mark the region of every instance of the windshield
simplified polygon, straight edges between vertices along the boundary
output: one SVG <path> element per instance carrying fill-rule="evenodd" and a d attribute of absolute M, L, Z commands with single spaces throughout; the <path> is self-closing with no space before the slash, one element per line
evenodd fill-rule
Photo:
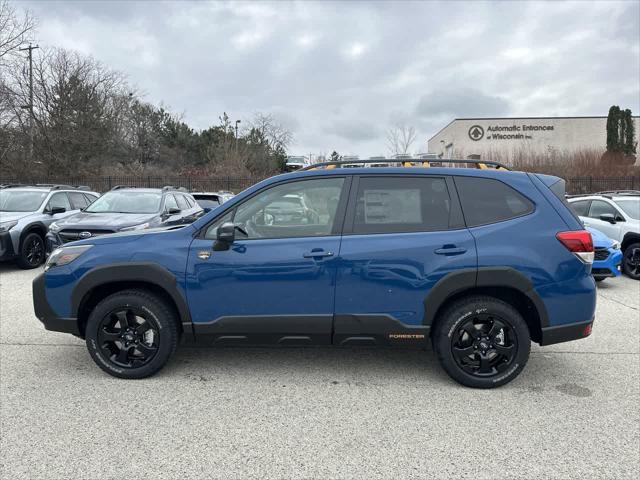
<path fill-rule="evenodd" d="M 0 211 L 11 212 L 30 212 L 37 211 L 49 192 L 43 191 L 31 191 L 9 190 L 5 189 L 0 191 Z"/>
<path fill-rule="evenodd" d="M 151 192 L 123 191 L 111 191 L 102 196 L 90 205 L 85 211 L 92 213 L 131 213 L 135 214 L 154 213 L 160 211 L 161 193 Z"/>
<path fill-rule="evenodd" d="M 619 199 L 615 200 L 616 204 L 630 217 L 636 220 L 640 220 L 640 198 L 631 198 L 627 199 Z"/>

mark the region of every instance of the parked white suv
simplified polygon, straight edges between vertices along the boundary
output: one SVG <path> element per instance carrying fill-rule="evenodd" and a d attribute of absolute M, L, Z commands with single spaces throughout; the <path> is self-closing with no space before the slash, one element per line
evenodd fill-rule
<path fill-rule="evenodd" d="M 640 191 L 611 191 L 609 192 L 600 192 L 590 195 L 573 196 L 567 199 L 575 213 L 579 216 L 585 225 L 599 230 L 611 238 L 620 242 L 624 256 L 622 264 L 624 273 L 636 280 L 640 280 Z"/>

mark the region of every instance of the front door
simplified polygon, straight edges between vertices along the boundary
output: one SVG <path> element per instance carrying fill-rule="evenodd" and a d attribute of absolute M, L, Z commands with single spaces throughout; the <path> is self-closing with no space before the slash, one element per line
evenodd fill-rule
<path fill-rule="evenodd" d="M 336 268 L 340 246 L 340 231 L 346 198 L 344 192 L 348 183 L 345 177 L 331 176 L 283 183 L 265 189 L 242 202 L 210 224 L 191 244 L 187 270 L 187 293 L 196 336 L 205 336 L 214 343 L 289 344 L 327 344 L 331 342 Z M 218 226 L 231 221 L 237 226 L 235 241 L 226 249 L 214 248 Z"/>
<path fill-rule="evenodd" d="M 624 221 L 624 217 L 618 211 L 614 206 L 607 202 L 602 200 L 594 199 L 591 203 L 588 214 L 588 217 L 584 219 L 584 224 L 600 231 L 610 238 L 620 241 L 621 231 L 620 221 Z M 600 219 L 601 214 L 611 214 L 615 220 L 615 223 Z"/>

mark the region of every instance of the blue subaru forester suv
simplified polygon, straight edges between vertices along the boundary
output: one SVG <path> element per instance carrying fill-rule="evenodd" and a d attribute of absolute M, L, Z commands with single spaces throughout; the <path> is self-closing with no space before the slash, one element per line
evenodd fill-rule
<path fill-rule="evenodd" d="M 564 202 L 564 181 L 556 177 L 528 173 L 474 168 L 338 168 L 336 163 L 265 179 L 187 226 L 159 231 L 135 231 L 71 243 L 51 253 L 43 273 L 32 282 L 36 316 L 51 330 L 71 333 L 85 339 L 92 358 L 102 370 L 120 378 L 141 378 L 154 374 L 166 364 L 181 341 L 198 342 L 211 345 L 378 345 L 426 347 L 431 342 L 441 364 L 452 378 L 467 386 L 486 388 L 502 385 L 516 378 L 528 360 L 531 341 L 545 345 L 587 337 L 591 333 L 596 301 L 595 284 L 590 272 L 594 254 L 591 237 Z"/>

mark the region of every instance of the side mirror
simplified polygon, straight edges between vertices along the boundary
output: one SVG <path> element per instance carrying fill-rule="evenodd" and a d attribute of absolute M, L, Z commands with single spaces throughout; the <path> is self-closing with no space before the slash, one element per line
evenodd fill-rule
<path fill-rule="evenodd" d="M 218 227 L 216 235 L 216 241 L 213 249 L 216 251 L 224 250 L 228 250 L 235 239 L 235 232 L 236 228 L 233 222 L 226 222 Z"/>
<path fill-rule="evenodd" d="M 169 216 L 178 214 L 182 211 L 178 208 L 172 207 L 167 210 L 167 213 Z"/>
<path fill-rule="evenodd" d="M 54 207 L 50 209 L 48 213 L 51 215 L 53 215 L 66 212 L 66 208 L 62 207 Z"/>
<path fill-rule="evenodd" d="M 605 213 L 600 215 L 600 220 L 610 222 L 608 223 L 615 224 L 616 222 L 616 220 L 614 215 L 610 213 Z"/>

